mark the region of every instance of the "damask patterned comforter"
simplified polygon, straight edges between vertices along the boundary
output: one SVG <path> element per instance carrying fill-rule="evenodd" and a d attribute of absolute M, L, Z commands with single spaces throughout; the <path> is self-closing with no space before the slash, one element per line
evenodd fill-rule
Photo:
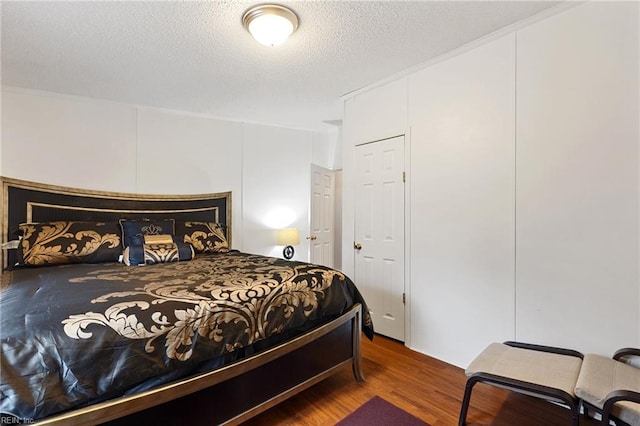
<path fill-rule="evenodd" d="M 36 419 L 103 400 L 148 389 L 154 386 L 220 366 L 266 345 L 300 333 L 339 316 L 356 303 L 363 303 L 363 329 L 370 338 L 373 334 L 371 320 L 363 300 L 353 283 L 340 272 L 320 266 L 242 253 L 233 251 L 225 254 L 204 255 L 190 261 L 131 268 L 120 264 L 73 265 L 13 270 L 3 274 L 0 296 L 0 339 L 2 344 L 0 396 L 0 412 L 24 419 Z"/>

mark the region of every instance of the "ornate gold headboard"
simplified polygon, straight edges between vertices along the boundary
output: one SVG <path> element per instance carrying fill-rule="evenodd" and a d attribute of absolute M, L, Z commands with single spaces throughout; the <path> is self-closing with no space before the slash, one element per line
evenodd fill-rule
<path fill-rule="evenodd" d="M 192 221 L 217 222 L 223 225 L 226 231 L 227 240 L 231 246 L 231 192 L 208 194 L 178 195 L 153 195 L 120 193 L 80 189 L 42 184 L 9 178 L 0 177 L 2 184 L 2 213 L 0 217 L 1 236 L 3 245 L 9 241 L 17 239 L 16 232 L 19 224 L 27 222 L 44 222 L 60 220 L 89 221 L 116 221 L 121 218 L 130 219 L 158 219 L 173 218 L 177 221 Z M 14 264 L 16 259 L 15 250 L 2 249 L 2 270 Z"/>

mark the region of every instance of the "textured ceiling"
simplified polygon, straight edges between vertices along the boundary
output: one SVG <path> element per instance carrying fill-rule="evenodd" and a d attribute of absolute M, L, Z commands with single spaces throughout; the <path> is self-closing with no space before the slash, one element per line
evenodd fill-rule
<path fill-rule="evenodd" d="M 324 121 L 340 120 L 342 112 L 340 96 L 393 75 L 554 6 L 558 2 L 538 1 L 293 1 L 278 2 L 292 7 L 300 18 L 300 27 L 285 45 L 275 48 L 264 47 L 253 40 L 241 25 L 242 12 L 258 2 L 238 1 L 202 2 L 1 2 L 2 85 L 104 99 L 232 119 L 308 129 L 325 129 Z"/>

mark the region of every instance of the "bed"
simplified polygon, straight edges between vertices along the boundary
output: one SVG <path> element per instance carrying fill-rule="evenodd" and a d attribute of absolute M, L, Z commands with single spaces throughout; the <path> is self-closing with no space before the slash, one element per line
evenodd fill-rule
<path fill-rule="evenodd" d="M 245 253 L 231 249 L 231 193 L 178 196 L 138 195 L 81 190 L 2 178 L 3 193 L 2 232 L 2 277 L 0 293 L 0 339 L 2 343 L 0 405 L 3 421 L 37 424 L 96 424 L 143 416 L 146 411 L 188 395 L 201 394 L 217 408 L 206 419 L 208 424 L 238 424 L 350 365 L 356 380 L 365 380 L 361 368 L 361 332 L 373 338 L 373 327 L 365 303 L 354 284 L 340 272 L 326 267 Z"/>

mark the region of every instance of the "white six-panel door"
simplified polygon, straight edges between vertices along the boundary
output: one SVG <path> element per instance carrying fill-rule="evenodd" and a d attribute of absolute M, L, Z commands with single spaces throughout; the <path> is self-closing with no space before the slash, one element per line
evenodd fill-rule
<path fill-rule="evenodd" d="M 334 241 L 335 237 L 334 233 L 335 179 L 334 172 L 316 165 L 312 165 L 311 172 L 311 234 L 306 238 L 310 240 L 310 258 L 312 263 L 333 267 L 334 259 Z"/>
<path fill-rule="evenodd" d="M 360 145 L 355 148 L 356 189 L 355 194 L 355 282 L 362 293 L 372 313 L 375 329 L 377 333 L 399 340 L 404 341 L 404 159 L 404 136 Z"/>

